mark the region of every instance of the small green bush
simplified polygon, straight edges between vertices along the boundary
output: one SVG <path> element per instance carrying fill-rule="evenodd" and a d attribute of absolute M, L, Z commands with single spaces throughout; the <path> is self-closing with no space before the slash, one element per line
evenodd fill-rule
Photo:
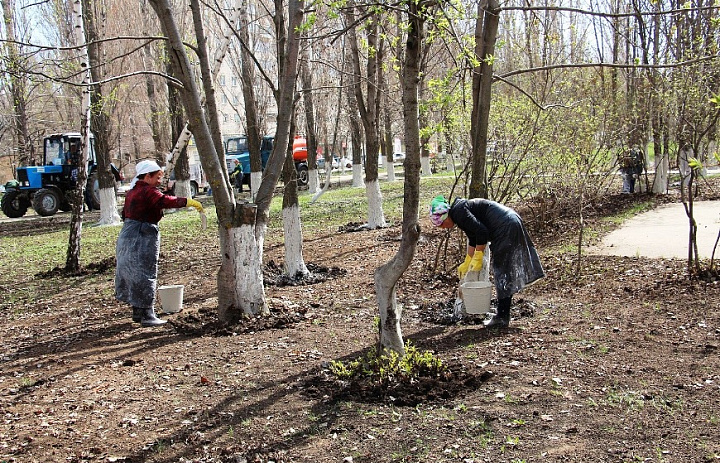
<path fill-rule="evenodd" d="M 360 379 L 367 379 L 374 383 L 383 384 L 396 381 L 400 382 L 425 377 L 439 376 L 445 369 L 442 361 L 429 351 L 421 351 L 408 342 L 405 353 L 402 357 L 394 352 L 386 352 L 378 353 L 377 348 L 373 348 L 365 355 L 357 359 L 348 362 L 336 361 L 331 362 L 330 372 L 339 379 L 345 380 Z"/>

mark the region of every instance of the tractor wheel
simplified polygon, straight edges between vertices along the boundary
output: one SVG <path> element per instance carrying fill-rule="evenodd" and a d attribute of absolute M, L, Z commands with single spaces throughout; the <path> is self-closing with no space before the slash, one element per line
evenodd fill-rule
<path fill-rule="evenodd" d="M 60 196 L 58 192 L 50 188 L 43 188 L 34 193 L 33 200 L 33 207 L 37 214 L 45 217 L 54 215 L 58 210 L 60 206 Z"/>
<path fill-rule="evenodd" d="M 307 165 L 303 163 L 297 166 L 297 182 L 299 186 L 306 186 L 309 182 L 309 178 L 308 169 Z"/>
<path fill-rule="evenodd" d="M 19 218 L 25 215 L 30 204 L 30 201 L 24 193 L 15 189 L 8 189 L 5 193 L 1 201 L 1 208 L 5 215 L 10 218 Z"/>
<path fill-rule="evenodd" d="M 86 187 L 85 194 L 85 201 L 87 206 L 89 210 L 100 210 L 101 206 L 100 204 L 99 183 L 97 170 L 89 175 Z"/>

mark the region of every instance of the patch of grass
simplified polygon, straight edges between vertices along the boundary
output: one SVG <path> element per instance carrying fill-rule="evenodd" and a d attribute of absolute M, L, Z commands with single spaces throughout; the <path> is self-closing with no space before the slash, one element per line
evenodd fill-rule
<path fill-rule="evenodd" d="M 65 277 L 45 280 L 35 288 L 33 281 L 36 275 L 65 265 L 69 236 L 69 225 L 63 230 L 15 236 L 0 236 L 0 263 L 3 267 L 0 277 L 0 285 L 13 287 L 12 295 L 20 304 L 40 298 L 47 294 L 55 294 L 64 288 L 62 281 Z M 334 187 L 321 196 L 314 204 L 309 204 L 313 196 L 306 191 L 300 192 L 299 201 L 304 236 L 330 232 L 335 233 L 338 227 L 352 222 L 363 223 L 367 222 L 367 199 L 363 188 Z M 182 210 L 172 213 L 167 213 L 159 225 L 161 234 L 161 255 L 175 255 L 189 245 L 197 243 L 208 243 L 208 253 L 217 245 L 217 215 L 211 198 L 203 199 L 208 220 L 207 230 L 202 230 L 196 211 Z M 84 222 L 82 232 L 80 254 L 81 267 L 115 257 L 115 244 L 122 225 L 97 227 L 91 222 Z M 398 223 L 402 220 L 403 194 L 403 180 L 392 182 L 380 182 L 385 218 L 388 223 Z M 430 200 L 437 194 L 448 194 L 453 182 L 452 176 L 438 176 L 421 179 L 420 200 L 420 210 L 424 211 Z M 271 204 L 269 222 L 265 241 L 267 245 L 282 243 L 284 239 L 282 225 L 282 195 L 276 195 Z M 16 288 L 11 285 L 20 281 L 24 284 Z"/>
<path fill-rule="evenodd" d="M 605 400 L 606 404 L 612 407 L 625 408 L 631 411 L 634 411 L 643 409 L 645 405 L 645 401 L 642 395 L 635 391 L 625 390 L 613 388 L 609 388 L 606 392 L 606 396 Z"/>
<path fill-rule="evenodd" d="M 643 212 L 649 211 L 654 208 L 654 203 L 651 201 L 645 201 L 632 204 L 631 207 L 615 216 L 602 219 L 606 222 L 615 225 L 619 225 L 631 218 Z"/>
<path fill-rule="evenodd" d="M 429 351 L 419 351 L 411 342 L 407 342 L 405 355 L 401 357 L 396 352 L 387 352 L 379 353 L 376 348 L 371 349 L 367 354 L 357 359 L 348 362 L 332 361 L 330 367 L 331 373 L 340 379 L 346 380 L 361 377 L 370 378 L 373 383 L 385 384 L 394 379 L 410 379 L 427 376 L 436 376 L 446 369 L 441 360 Z"/>
<path fill-rule="evenodd" d="M 29 377 L 21 377 L 19 381 L 19 386 L 22 388 L 28 388 L 34 386 L 37 382 L 37 380 L 33 378 Z"/>

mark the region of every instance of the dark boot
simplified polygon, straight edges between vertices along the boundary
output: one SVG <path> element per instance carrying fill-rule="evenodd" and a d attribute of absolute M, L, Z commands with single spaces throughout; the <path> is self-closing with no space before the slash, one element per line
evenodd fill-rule
<path fill-rule="evenodd" d="M 143 308 L 133 307 L 132 321 L 135 322 L 140 323 L 142 319 L 143 312 Z"/>
<path fill-rule="evenodd" d="M 164 324 L 168 321 L 157 318 L 155 312 L 153 308 L 143 309 L 143 313 L 141 321 L 141 325 L 144 327 L 150 327 L 159 326 Z"/>
<path fill-rule="evenodd" d="M 512 299 L 511 296 L 507 298 L 499 299 L 498 302 L 498 311 L 485 325 L 486 328 L 497 329 L 506 328 L 509 326 L 510 318 L 510 311 Z"/>

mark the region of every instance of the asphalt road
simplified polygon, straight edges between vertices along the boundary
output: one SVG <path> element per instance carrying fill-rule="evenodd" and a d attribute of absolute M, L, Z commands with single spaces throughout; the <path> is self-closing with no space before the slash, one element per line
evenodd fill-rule
<path fill-rule="evenodd" d="M 601 245 L 588 248 L 588 254 L 661 258 L 688 258 L 689 220 L 682 204 L 668 204 L 638 215 L 627 221 L 618 229 L 605 236 Z M 702 201 L 694 203 L 694 215 L 698 228 L 697 233 L 698 253 L 701 258 L 710 258 L 720 231 L 720 201 Z M 720 248 L 716 252 L 716 258 L 720 258 Z"/>

